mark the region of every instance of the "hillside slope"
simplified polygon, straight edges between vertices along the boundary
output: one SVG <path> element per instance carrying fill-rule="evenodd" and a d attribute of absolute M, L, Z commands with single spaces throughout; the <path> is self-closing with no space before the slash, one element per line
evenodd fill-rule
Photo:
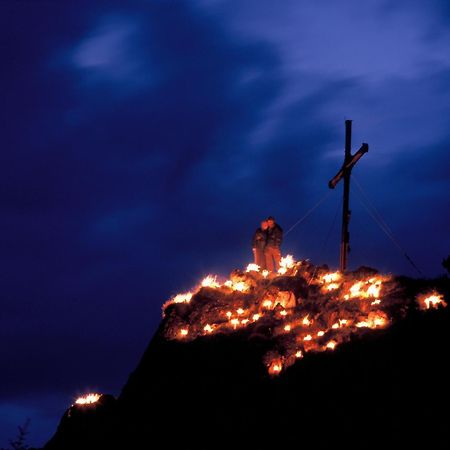
<path fill-rule="evenodd" d="M 216 286 L 199 288 L 187 302 L 170 302 L 165 307 L 165 317 L 118 399 L 103 395 L 97 403 L 85 406 L 75 405 L 67 411 L 55 435 L 44 449 L 162 448 L 155 443 L 161 438 L 165 444 L 213 448 L 225 444 L 236 446 L 245 443 L 252 446 L 281 445 L 295 442 L 297 448 L 329 448 L 339 445 L 360 449 L 393 446 L 425 445 L 429 448 L 448 448 L 450 442 L 449 411 L 450 390 L 447 357 L 450 341 L 450 316 L 447 308 L 422 310 L 416 300 L 424 293 L 437 291 L 448 301 L 450 296 L 448 279 L 420 280 L 390 277 L 384 280 L 378 296 L 344 298 L 357 279 L 379 276 L 369 269 L 362 269 L 340 280 L 341 285 L 331 294 L 322 280 L 327 268 L 290 267 L 287 273 L 265 281 L 258 275 L 241 272 L 233 275 L 251 284 L 248 277 L 257 279 L 256 284 L 246 292 Z M 294 292 L 295 304 L 283 294 L 286 308 L 275 302 L 256 320 L 230 326 L 232 318 L 218 319 L 223 310 L 216 305 L 236 308 L 236 303 L 247 308 L 238 316 L 255 315 L 253 308 L 261 308 L 260 284 L 268 284 L 273 298 L 273 286 L 280 292 Z M 385 316 L 386 323 L 365 322 L 360 316 L 373 314 L 372 308 Z M 354 315 L 355 326 L 342 322 L 350 313 Z M 181 336 L 176 333 L 187 325 L 189 334 Z M 273 371 L 273 359 L 279 362 L 281 371 Z M 307 313 L 309 324 L 298 322 Z M 305 340 L 305 333 L 315 334 L 311 341 Z M 311 284 L 306 274 L 314 274 L 315 281 Z M 327 331 L 316 338 L 318 328 Z M 285 332 L 286 320 L 293 326 Z M 336 347 L 326 347 L 330 341 L 336 342 Z M 300 352 L 301 358 L 293 358 L 292 353 Z M 203 323 L 216 317 L 216 323 Z"/>

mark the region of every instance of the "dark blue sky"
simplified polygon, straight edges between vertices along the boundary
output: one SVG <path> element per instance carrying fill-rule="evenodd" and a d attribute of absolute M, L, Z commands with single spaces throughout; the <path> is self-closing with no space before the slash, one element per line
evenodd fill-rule
<path fill-rule="evenodd" d="M 117 394 L 134 368 L 160 320 L 160 305 L 173 294 L 188 289 L 209 272 L 227 275 L 233 268 L 245 266 L 250 259 L 249 240 L 260 219 L 271 213 L 286 230 L 327 193 L 327 183 L 343 163 L 344 119 L 353 119 L 353 150 L 368 141 L 371 149 L 354 170 L 355 176 L 403 246 L 428 277 L 442 274 L 441 259 L 450 253 L 450 135 L 450 8 L 446 0 L 330 1 L 221 0 L 124 2 L 114 1 L 5 1 L 0 2 L 1 42 L 0 162 L 1 218 L 1 320 L 0 446 L 15 432 L 15 426 L 32 418 L 30 443 L 40 445 L 52 434 L 62 413 L 78 394 L 90 389 Z M 414 270 L 366 213 L 352 189 L 351 266 L 370 265 L 393 273 L 415 275 Z M 314 214 L 286 237 L 283 252 L 336 267 L 338 259 L 339 216 L 327 246 L 324 241 L 341 199 L 341 185 Z"/>

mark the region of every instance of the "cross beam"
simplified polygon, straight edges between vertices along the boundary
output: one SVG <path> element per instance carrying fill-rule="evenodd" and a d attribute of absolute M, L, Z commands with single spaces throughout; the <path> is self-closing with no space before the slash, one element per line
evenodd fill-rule
<path fill-rule="evenodd" d="M 345 120 L 345 127 L 346 131 L 345 140 L 345 156 L 343 166 L 336 175 L 329 181 L 328 185 L 330 189 L 334 189 L 339 181 L 344 179 L 343 199 L 342 232 L 341 236 L 340 259 L 340 271 L 344 273 L 347 268 L 348 258 L 348 252 L 350 251 L 349 240 L 350 237 L 348 229 L 349 225 L 351 212 L 349 208 L 350 178 L 352 169 L 363 155 L 368 152 L 368 143 L 363 143 L 360 149 L 353 155 L 351 153 L 351 140 L 352 120 Z"/>

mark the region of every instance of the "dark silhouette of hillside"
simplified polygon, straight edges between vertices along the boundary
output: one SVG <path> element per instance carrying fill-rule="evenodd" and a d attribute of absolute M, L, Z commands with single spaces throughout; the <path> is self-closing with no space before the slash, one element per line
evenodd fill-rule
<path fill-rule="evenodd" d="M 225 445 L 236 447 L 265 448 L 271 445 L 293 445 L 297 448 L 404 448 L 419 446 L 432 449 L 450 448 L 450 370 L 448 362 L 450 343 L 450 316 L 448 308 L 423 311 L 411 306 L 407 315 L 387 329 L 372 330 L 330 352 L 310 353 L 274 378 L 269 376 L 262 360 L 271 345 L 262 333 L 254 333 L 255 324 L 232 334 L 217 334 L 186 342 L 167 340 L 164 336 L 165 318 L 148 346 L 137 368 L 131 374 L 118 399 L 105 395 L 94 405 L 72 407 L 65 413 L 55 434 L 44 448 L 48 450 L 83 449 L 146 449 L 179 446 L 183 448 L 214 448 Z M 418 280 L 401 277 L 397 279 L 405 299 L 413 299 L 419 293 L 433 288 L 442 293 L 447 301 L 450 297 L 449 280 L 445 277 L 433 280 Z"/>

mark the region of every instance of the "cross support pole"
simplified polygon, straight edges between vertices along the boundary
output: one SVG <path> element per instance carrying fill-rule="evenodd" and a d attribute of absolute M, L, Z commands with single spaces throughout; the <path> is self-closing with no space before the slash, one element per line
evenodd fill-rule
<path fill-rule="evenodd" d="M 360 158 L 368 151 L 368 144 L 363 143 L 360 149 L 353 155 L 351 153 L 351 144 L 352 120 L 345 120 L 345 153 L 344 162 L 339 172 L 329 181 L 328 185 L 330 189 L 334 189 L 338 182 L 342 179 L 344 184 L 343 191 L 343 202 L 342 227 L 340 253 L 340 268 L 341 272 L 345 272 L 348 265 L 348 254 L 350 250 L 349 242 L 350 240 L 349 229 L 349 225 L 351 213 L 349 206 L 350 184 L 351 171 Z"/>
<path fill-rule="evenodd" d="M 347 267 L 349 247 L 349 241 L 350 237 L 348 227 L 349 229 L 350 216 L 351 212 L 349 208 L 350 180 L 351 168 L 347 167 L 351 159 L 351 144 L 352 120 L 345 120 L 345 156 L 343 170 L 344 170 L 343 177 L 344 186 L 343 191 L 343 200 L 342 223 L 341 243 L 340 252 L 340 268 L 341 272 L 345 271 Z"/>

